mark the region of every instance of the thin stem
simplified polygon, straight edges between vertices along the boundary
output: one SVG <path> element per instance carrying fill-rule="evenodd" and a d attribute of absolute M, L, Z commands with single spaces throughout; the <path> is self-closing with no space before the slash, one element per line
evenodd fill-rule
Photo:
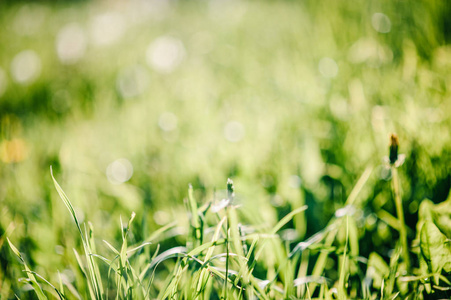
<path fill-rule="evenodd" d="M 399 223 L 399 230 L 401 242 L 403 259 L 404 259 L 406 265 L 406 269 L 409 274 L 410 272 L 411 266 L 409 252 L 407 237 L 406 227 L 404 219 L 404 215 L 401 196 L 400 194 L 399 181 L 398 173 L 396 167 L 392 166 L 391 168 L 392 174 L 392 186 L 395 200 L 397 215 Z"/>
<path fill-rule="evenodd" d="M 224 292 L 224 299 L 227 299 L 228 284 L 228 280 L 229 262 L 229 206 L 227 206 L 226 209 L 227 220 L 226 225 L 226 236 L 225 240 L 226 252 L 226 271 L 225 275 Z"/>

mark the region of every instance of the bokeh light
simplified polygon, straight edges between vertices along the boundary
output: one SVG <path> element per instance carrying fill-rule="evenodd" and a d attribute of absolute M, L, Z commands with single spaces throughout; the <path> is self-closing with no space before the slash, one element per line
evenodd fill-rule
<path fill-rule="evenodd" d="M 31 50 L 24 50 L 16 55 L 13 59 L 11 63 L 11 74 L 13 79 L 18 83 L 26 85 L 31 83 L 38 78 L 41 72 L 41 59 L 35 51 Z"/>
<path fill-rule="evenodd" d="M 245 129 L 243 125 L 240 122 L 236 121 L 229 121 L 224 127 L 224 135 L 227 140 L 234 143 L 241 141 L 244 138 L 245 134 Z"/>
<path fill-rule="evenodd" d="M 339 69 L 337 63 L 332 58 L 326 57 L 320 60 L 318 65 L 318 69 L 321 75 L 326 78 L 333 78 L 337 76 Z"/>
<path fill-rule="evenodd" d="M 164 131 L 172 131 L 176 129 L 177 127 L 177 118 L 173 113 L 169 112 L 164 112 L 166 113 L 161 114 L 159 118 L 158 124 L 160 128 Z"/>
<path fill-rule="evenodd" d="M 133 174 L 133 166 L 130 162 L 130 161 L 124 158 L 121 158 L 114 161 L 109 164 L 106 170 L 106 175 L 111 184 L 119 184 L 129 181 Z"/>
<path fill-rule="evenodd" d="M 21 35 L 28 36 L 32 36 L 38 33 L 42 28 L 49 14 L 49 9 L 43 5 L 36 3 L 31 3 L 21 6 L 18 10 L 12 22 L 12 26 L 16 34 Z"/>
<path fill-rule="evenodd" d="M 75 23 L 70 23 L 61 28 L 57 35 L 56 40 L 56 49 L 58 57 L 62 63 L 67 64 L 71 64 L 75 63 L 81 59 L 85 54 L 87 46 L 87 42 L 85 32 L 83 28 L 79 24 Z"/>
<path fill-rule="evenodd" d="M 375 40 L 371 38 L 361 38 L 351 46 L 348 53 L 348 59 L 353 63 L 365 63 L 371 67 L 377 68 L 384 64 L 390 63 L 393 58 L 393 53 L 391 49 L 387 46 L 382 44 Z"/>
<path fill-rule="evenodd" d="M 108 12 L 98 15 L 94 16 L 91 21 L 90 28 L 91 40 L 93 44 L 100 46 L 109 45 L 114 43 L 118 41 L 122 37 L 125 32 L 126 28 L 126 24 L 124 18 L 121 14 L 114 12 Z"/>
<path fill-rule="evenodd" d="M 371 21 L 373 28 L 377 31 L 381 33 L 389 33 L 391 29 L 391 22 L 388 16 L 382 13 L 376 13 L 374 14 L 373 15 Z"/>
<path fill-rule="evenodd" d="M 175 38 L 168 36 L 162 36 L 153 41 L 149 46 L 146 53 L 146 58 L 147 62 L 152 68 L 158 72 L 165 73 L 169 73 L 175 70 L 183 60 L 185 56 L 185 49 L 182 42 Z"/>

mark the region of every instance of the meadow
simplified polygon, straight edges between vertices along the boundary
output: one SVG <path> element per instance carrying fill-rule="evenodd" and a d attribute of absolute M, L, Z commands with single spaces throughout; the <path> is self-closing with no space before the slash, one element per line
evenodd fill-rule
<path fill-rule="evenodd" d="M 152 0 L 114 1 L 0 1 L 0 299 L 422 299 L 451 299 L 451 28 L 451 5 L 445 1 L 325 1 Z"/>

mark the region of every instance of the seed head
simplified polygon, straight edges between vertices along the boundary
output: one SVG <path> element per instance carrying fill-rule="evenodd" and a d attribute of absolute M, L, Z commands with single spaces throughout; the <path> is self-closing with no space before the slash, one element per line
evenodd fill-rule
<path fill-rule="evenodd" d="M 392 133 L 390 137 L 389 157 L 390 164 L 395 164 L 395 163 L 398 159 L 398 151 L 399 143 L 398 136 L 394 133 Z"/>
<path fill-rule="evenodd" d="M 229 178 L 227 181 L 227 190 L 228 198 L 229 200 L 233 200 L 234 194 L 234 188 L 233 181 Z"/>

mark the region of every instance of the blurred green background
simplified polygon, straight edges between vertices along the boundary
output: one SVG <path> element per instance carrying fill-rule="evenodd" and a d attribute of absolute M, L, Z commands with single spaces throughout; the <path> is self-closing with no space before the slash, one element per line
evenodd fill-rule
<path fill-rule="evenodd" d="M 1 1 L 0 7 L 0 287 L 2 298 L 31 295 L 16 280 L 24 274 L 5 242 L 7 235 L 23 253 L 33 269 L 53 281 L 58 270 L 74 281 L 72 248 L 79 244 L 73 223 L 51 182 L 49 166 L 76 208 L 80 219 L 92 222 L 98 238 L 114 242 L 120 240 L 119 216 L 126 220 L 133 210 L 138 214 L 133 239 L 137 242 L 144 240 L 152 231 L 174 220 L 180 222 L 163 248 L 183 244 L 187 218 L 183 203 L 189 182 L 193 184 L 198 200 L 202 203 L 222 195 L 228 177 L 233 178 L 245 223 L 258 226 L 273 224 L 292 209 L 307 203 L 310 208 L 290 225 L 297 231 L 294 241 L 299 241 L 322 229 L 337 209 L 341 207 L 360 174 L 368 165 L 375 168 L 362 196 L 369 206 L 361 212 L 361 253 L 365 258 L 375 247 L 387 260 L 397 234 L 378 214 L 381 209 L 396 214 L 391 199 L 389 176 L 383 159 L 388 153 L 389 133 L 396 132 L 400 138 L 400 152 L 406 154 L 406 162 L 400 169 L 407 222 L 414 231 L 420 201 L 427 197 L 437 204 L 447 199 L 451 184 L 451 7 L 448 1 L 224 1 L 156 1 L 135 0 L 127 1 Z"/>

